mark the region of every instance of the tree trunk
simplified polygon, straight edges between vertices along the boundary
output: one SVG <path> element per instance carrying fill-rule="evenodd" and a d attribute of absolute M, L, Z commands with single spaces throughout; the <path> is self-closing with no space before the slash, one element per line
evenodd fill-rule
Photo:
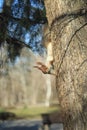
<path fill-rule="evenodd" d="M 57 88 L 60 105 L 64 115 L 64 130 L 87 130 L 87 107 L 86 109 L 87 103 L 87 27 L 86 12 L 87 14 L 86 7 L 87 1 L 85 0 L 45 0 L 46 11 L 49 25 L 50 28 L 51 38 L 53 45 L 53 50 L 55 65 L 55 70 L 57 75 L 56 78 L 56 86 Z"/>
<path fill-rule="evenodd" d="M 45 104 L 48 108 L 50 105 L 50 101 L 52 92 L 51 85 L 51 79 L 50 75 L 47 75 L 46 78 L 46 95 Z"/>

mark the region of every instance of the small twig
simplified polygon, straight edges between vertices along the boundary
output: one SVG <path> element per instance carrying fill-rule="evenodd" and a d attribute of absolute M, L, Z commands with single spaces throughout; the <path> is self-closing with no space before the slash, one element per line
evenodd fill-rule
<path fill-rule="evenodd" d="M 25 42 L 20 41 L 15 38 L 13 38 L 9 36 L 6 38 L 6 41 L 9 43 L 13 43 L 21 45 L 30 49 L 30 46 L 29 45 L 24 43 Z"/>
<path fill-rule="evenodd" d="M 86 23 L 81 26 L 81 27 L 76 30 L 70 39 L 65 50 L 64 54 L 63 54 L 61 62 L 59 66 L 58 72 L 59 72 L 64 59 L 68 49 L 72 40 L 77 33 L 78 32 L 84 27 L 87 25 L 87 21 Z"/>
<path fill-rule="evenodd" d="M 85 59 L 80 65 L 77 70 L 78 72 L 79 70 L 83 65 L 86 61 L 87 63 L 87 59 Z"/>

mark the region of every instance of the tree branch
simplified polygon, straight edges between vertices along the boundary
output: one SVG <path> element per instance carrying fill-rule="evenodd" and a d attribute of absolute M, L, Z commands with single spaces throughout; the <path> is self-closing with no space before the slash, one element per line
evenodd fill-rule
<path fill-rule="evenodd" d="M 66 17 L 66 19 L 72 17 L 74 18 L 79 16 L 83 16 L 87 13 L 87 9 L 83 8 L 83 9 L 74 10 L 73 12 L 62 14 L 64 15 L 61 15 L 53 20 L 52 24 L 51 25 L 51 30 L 52 28 L 56 21 L 57 21 L 57 22 L 62 20 L 63 18 L 63 21 Z"/>
<path fill-rule="evenodd" d="M 40 20 L 41 19 L 32 20 L 29 18 L 18 18 L 13 16 L 9 13 L 5 12 L 1 13 L 0 14 L 0 18 L 2 18 L 6 20 L 6 21 L 10 19 L 12 19 L 18 22 L 25 21 L 26 22 L 27 20 L 27 23 L 32 24 L 43 24 L 47 23 L 47 20 L 44 16 L 44 18 Z"/>
<path fill-rule="evenodd" d="M 26 47 L 30 49 L 30 46 L 29 45 L 24 43 L 25 42 L 20 41 L 15 38 L 13 38 L 9 36 L 6 38 L 7 43 L 10 44 L 8 43 L 18 44 L 22 46 L 22 47 Z"/>

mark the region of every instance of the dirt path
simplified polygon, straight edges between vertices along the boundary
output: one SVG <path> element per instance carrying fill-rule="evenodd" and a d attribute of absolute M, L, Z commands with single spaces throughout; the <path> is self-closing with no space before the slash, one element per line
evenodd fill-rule
<path fill-rule="evenodd" d="M 12 121 L 8 121 L 2 122 L 0 124 L 0 130 L 39 130 L 42 124 L 41 120 L 16 120 Z M 53 126 L 52 124 L 50 130 L 63 130 L 63 128 L 62 124 L 54 124 Z"/>

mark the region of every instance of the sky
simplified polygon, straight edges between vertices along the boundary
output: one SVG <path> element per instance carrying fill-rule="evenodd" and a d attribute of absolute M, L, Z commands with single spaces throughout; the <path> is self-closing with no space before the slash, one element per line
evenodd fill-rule
<path fill-rule="evenodd" d="M 2 12 L 2 8 L 3 6 L 4 0 L 0 0 L 0 14 Z"/>

